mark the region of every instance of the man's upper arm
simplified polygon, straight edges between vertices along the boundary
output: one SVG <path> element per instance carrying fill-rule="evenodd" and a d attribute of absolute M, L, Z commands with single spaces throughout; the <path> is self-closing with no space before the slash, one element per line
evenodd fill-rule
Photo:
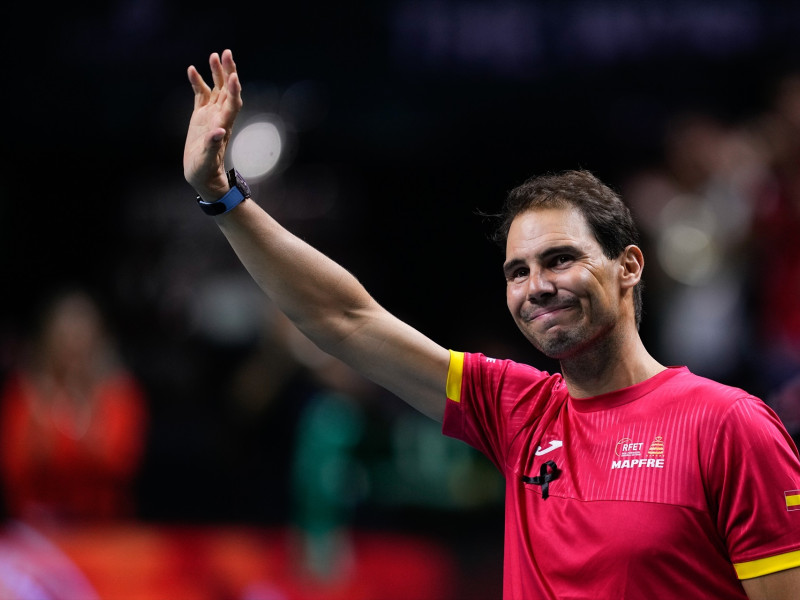
<path fill-rule="evenodd" d="M 792 573 L 800 564 L 800 511 L 793 510 L 791 491 L 800 489 L 800 463 L 793 443 L 775 414 L 760 400 L 751 396 L 738 397 L 726 410 L 713 439 L 714 449 L 708 458 L 710 487 L 715 498 L 717 526 L 721 537 L 726 540 L 727 550 L 736 572 L 748 594 L 770 589 L 786 582 L 796 583 L 798 575 Z M 800 598 L 799 588 L 795 586 L 795 598 Z M 743 485 L 742 482 L 757 482 L 757 485 Z"/>
<path fill-rule="evenodd" d="M 450 358 L 449 351 L 375 304 L 363 318 L 363 325 L 355 328 L 347 338 L 328 351 L 336 355 L 376 383 L 390 391 L 424 414 L 440 422 L 443 420 L 446 396 L 446 384 Z"/>
<path fill-rule="evenodd" d="M 742 580 L 742 585 L 750 600 L 797 600 L 800 596 L 800 567 L 798 567 L 750 579 Z"/>

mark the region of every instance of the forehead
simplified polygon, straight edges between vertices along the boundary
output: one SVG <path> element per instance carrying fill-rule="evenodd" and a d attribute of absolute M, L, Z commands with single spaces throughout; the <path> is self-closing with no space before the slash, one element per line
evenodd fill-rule
<path fill-rule="evenodd" d="M 513 220 L 509 229 L 506 247 L 507 259 L 523 252 L 545 252 L 549 247 L 562 246 L 572 246 L 587 251 L 600 249 L 599 244 L 582 213 L 574 207 L 569 206 L 562 208 L 553 208 L 531 209 L 521 213 Z"/>

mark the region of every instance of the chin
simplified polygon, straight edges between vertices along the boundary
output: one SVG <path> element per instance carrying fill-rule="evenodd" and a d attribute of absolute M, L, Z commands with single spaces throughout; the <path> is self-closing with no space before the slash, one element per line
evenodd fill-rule
<path fill-rule="evenodd" d="M 550 335 L 542 337 L 529 337 L 529 339 L 536 349 L 549 358 L 556 360 L 561 360 L 569 358 L 580 352 L 586 345 L 586 336 L 578 335 L 574 332 L 569 332 L 551 333 Z"/>

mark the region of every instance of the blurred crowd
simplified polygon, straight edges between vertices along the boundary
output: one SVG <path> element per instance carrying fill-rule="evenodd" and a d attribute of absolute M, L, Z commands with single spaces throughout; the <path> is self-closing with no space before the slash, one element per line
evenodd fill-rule
<path fill-rule="evenodd" d="M 779 414 L 796 440 L 800 435 L 800 201 L 800 75 L 786 75 L 776 87 L 767 110 L 732 123 L 711 112 L 692 112 L 675 115 L 665 128 L 662 163 L 636 173 L 623 183 L 622 190 L 642 230 L 647 259 L 645 321 L 659 359 L 670 364 L 686 364 L 696 373 L 742 387 L 766 400 Z"/>

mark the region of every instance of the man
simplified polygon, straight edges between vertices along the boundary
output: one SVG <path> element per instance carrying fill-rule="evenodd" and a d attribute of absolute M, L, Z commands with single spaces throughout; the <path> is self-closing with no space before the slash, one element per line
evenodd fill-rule
<path fill-rule="evenodd" d="M 521 364 L 446 350 L 382 308 L 350 273 L 284 229 L 248 197 L 247 187 L 224 169 L 224 156 L 234 120 L 242 105 L 241 86 L 230 50 L 209 58 L 214 86 L 210 89 L 193 66 L 187 71 L 196 97 L 184 155 L 184 176 L 198 193 L 200 206 L 212 215 L 255 281 L 311 340 L 425 414 L 442 422 L 445 433 L 466 441 L 486 453 L 506 477 L 505 598 L 668 599 L 708 598 L 797 599 L 800 591 L 800 470 L 797 451 L 779 421 L 761 402 L 743 392 L 692 375 L 686 368 L 665 368 L 648 353 L 639 338 L 640 284 L 644 262 L 628 210 L 606 186 L 584 171 L 530 181 L 510 194 L 500 235 L 506 237 L 507 304 L 520 329 L 536 348 L 561 362 L 562 375 L 551 375 Z"/>

